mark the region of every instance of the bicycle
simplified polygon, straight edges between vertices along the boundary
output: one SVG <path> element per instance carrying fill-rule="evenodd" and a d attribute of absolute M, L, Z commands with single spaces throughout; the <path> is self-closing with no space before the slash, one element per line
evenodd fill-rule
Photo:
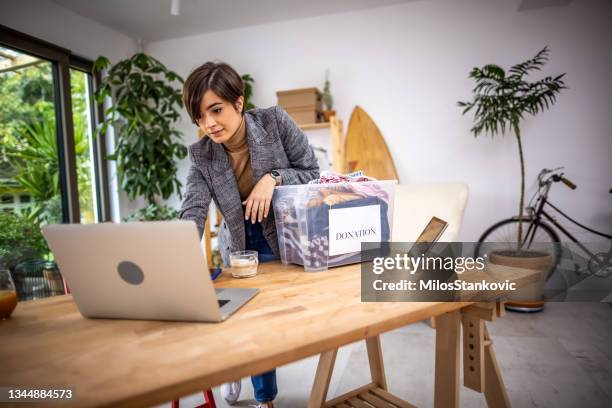
<path fill-rule="evenodd" d="M 545 247 L 553 257 L 553 264 L 548 276 L 549 278 L 561 260 L 561 248 L 559 236 L 551 224 L 580 248 L 587 255 L 588 261 L 587 267 L 591 274 L 600 277 L 612 277 L 612 235 L 601 232 L 588 227 L 578 222 L 548 201 L 548 195 L 553 183 L 561 182 L 574 191 L 577 186 L 566 178 L 562 172 L 563 166 L 552 170 L 544 169 L 538 174 L 538 188 L 526 208 L 526 214 L 523 218 L 523 231 L 525 231 L 520 243 L 520 248 L 529 250 L 534 246 Z M 482 256 L 487 243 L 504 243 L 508 245 L 507 249 L 516 249 L 519 217 L 515 216 L 501 221 L 488 228 L 481 236 L 475 248 L 475 256 Z M 553 215 L 546 211 L 545 207 L 553 209 L 575 225 L 591 233 L 608 239 L 610 246 L 607 252 L 593 253 L 580 242 L 566 229 L 560 224 Z"/>

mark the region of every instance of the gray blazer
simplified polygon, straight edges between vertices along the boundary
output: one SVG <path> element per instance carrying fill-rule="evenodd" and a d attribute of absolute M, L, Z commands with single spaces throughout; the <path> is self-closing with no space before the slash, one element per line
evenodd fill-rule
<path fill-rule="evenodd" d="M 223 146 L 205 137 L 188 147 L 191 164 L 187 178 L 186 191 L 180 213 L 181 219 L 194 220 L 202 238 L 211 198 L 223 215 L 223 222 L 220 227 L 219 243 L 224 265 L 229 265 L 229 252 L 245 249 L 244 213 L 236 179 Z M 313 151 L 306 137 L 296 124 L 282 108 L 276 106 L 264 109 L 254 109 L 245 113 L 246 135 L 249 147 L 254 183 L 271 170 L 278 170 L 282 177 L 283 184 L 305 184 L 310 180 L 319 177 L 319 167 Z M 271 208 L 268 217 L 263 219 L 262 226 L 263 235 L 276 256 L 280 257 L 273 209 Z"/>

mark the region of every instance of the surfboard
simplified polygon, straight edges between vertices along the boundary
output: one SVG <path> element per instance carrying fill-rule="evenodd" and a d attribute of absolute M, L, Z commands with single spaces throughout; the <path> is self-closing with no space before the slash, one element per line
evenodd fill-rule
<path fill-rule="evenodd" d="M 363 170 L 367 176 L 373 177 L 379 180 L 399 179 L 393 160 L 383 136 L 375 123 L 367 113 L 360 107 L 356 106 L 351 115 L 345 140 L 344 169 L 345 172 L 351 172 L 359 170 Z"/>

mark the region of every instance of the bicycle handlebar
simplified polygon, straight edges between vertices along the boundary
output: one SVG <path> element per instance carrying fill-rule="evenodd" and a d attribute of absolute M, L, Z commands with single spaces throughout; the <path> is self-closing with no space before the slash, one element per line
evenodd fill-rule
<path fill-rule="evenodd" d="M 565 167 L 558 167 L 553 169 L 548 169 L 546 168 L 542 169 L 538 175 L 538 179 L 540 187 L 547 183 L 546 182 L 543 177 L 550 173 L 554 173 L 555 172 L 563 169 Z M 553 178 L 558 175 L 552 175 Z M 558 181 L 560 180 L 556 180 L 554 181 Z"/>
<path fill-rule="evenodd" d="M 564 166 L 563 166 L 552 169 L 549 169 L 545 168 L 541 170 L 540 175 L 541 176 L 542 176 L 546 174 L 558 171 L 564 169 Z"/>
<path fill-rule="evenodd" d="M 573 190 L 574 190 L 578 187 L 575 184 L 566 178 L 561 176 L 560 181 L 562 182 L 568 187 Z"/>
<path fill-rule="evenodd" d="M 553 174 L 545 180 L 543 180 L 543 176 L 548 173 L 549 173 L 562 168 L 560 168 L 553 170 L 543 169 L 540 174 L 538 178 L 539 178 L 539 182 L 541 186 L 548 184 L 552 182 L 562 182 L 568 187 L 574 191 L 577 187 L 573 182 L 563 176 L 563 173 L 557 174 Z"/>

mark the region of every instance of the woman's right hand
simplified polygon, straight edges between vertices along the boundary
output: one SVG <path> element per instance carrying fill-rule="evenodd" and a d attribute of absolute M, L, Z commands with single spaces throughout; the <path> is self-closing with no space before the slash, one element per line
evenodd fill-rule
<path fill-rule="evenodd" d="M 256 184 L 246 200 L 242 203 L 246 205 L 245 212 L 245 220 L 251 219 L 253 224 L 257 221 L 262 222 L 263 218 L 267 218 L 269 211 L 272 198 L 276 184 L 275 179 L 269 174 L 265 174 Z"/>

